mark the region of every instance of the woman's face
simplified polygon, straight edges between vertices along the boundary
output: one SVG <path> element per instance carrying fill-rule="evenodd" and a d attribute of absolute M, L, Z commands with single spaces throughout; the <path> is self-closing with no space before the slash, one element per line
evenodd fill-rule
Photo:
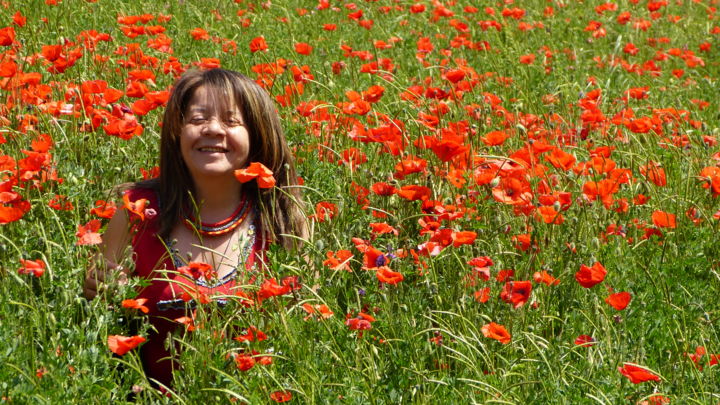
<path fill-rule="evenodd" d="M 185 113 L 185 121 L 180 136 L 180 148 L 183 159 L 196 185 L 206 179 L 211 179 L 226 176 L 232 177 L 234 170 L 242 168 L 246 165 L 250 149 L 250 143 L 249 134 L 242 115 L 235 104 L 225 108 L 228 111 L 220 111 L 222 106 L 218 105 L 216 97 L 209 96 L 206 86 L 202 86 L 196 89 Z"/>

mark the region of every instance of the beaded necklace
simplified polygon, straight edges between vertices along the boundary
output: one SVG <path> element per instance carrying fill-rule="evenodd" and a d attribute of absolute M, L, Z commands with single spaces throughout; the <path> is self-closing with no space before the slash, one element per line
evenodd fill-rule
<path fill-rule="evenodd" d="M 243 196 L 240 203 L 234 212 L 229 217 L 214 223 L 199 222 L 192 214 L 186 211 L 183 223 L 192 231 L 196 231 L 202 235 L 207 236 L 216 236 L 225 234 L 232 231 L 242 224 L 247 217 L 250 211 L 250 202 Z"/>

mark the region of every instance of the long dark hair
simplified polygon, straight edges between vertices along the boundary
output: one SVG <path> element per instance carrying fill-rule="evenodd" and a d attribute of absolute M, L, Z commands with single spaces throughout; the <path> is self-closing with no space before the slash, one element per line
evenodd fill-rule
<path fill-rule="evenodd" d="M 302 198 L 296 175 L 292 154 L 287 144 L 276 108 L 266 91 L 251 79 L 237 72 L 221 69 L 188 71 L 175 82 L 163 116 L 160 145 L 160 178 L 136 184 L 140 187 L 150 187 L 158 192 L 161 202 L 159 235 L 167 239 L 173 228 L 183 217 L 185 207 L 192 207 L 191 196 L 195 195 L 193 180 L 180 152 L 180 134 L 185 122 L 185 115 L 190 101 L 198 87 L 205 86 L 217 102 L 238 107 L 242 115 L 250 137 L 250 153 L 247 162 L 259 162 L 273 171 L 277 187 L 270 189 L 259 189 L 255 182 L 245 183 L 241 189 L 260 207 L 261 229 L 271 240 L 288 248 L 297 247 L 301 239 L 307 237 L 307 227 Z"/>

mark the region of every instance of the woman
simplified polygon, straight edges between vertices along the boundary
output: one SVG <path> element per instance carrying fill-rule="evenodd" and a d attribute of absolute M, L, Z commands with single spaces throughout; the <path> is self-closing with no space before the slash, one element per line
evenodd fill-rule
<path fill-rule="evenodd" d="M 274 104 L 266 92 L 252 80 L 238 73 L 221 69 L 186 72 L 175 84 L 163 117 L 160 151 L 160 174 L 158 178 L 126 186 L 123 198 L 127 210 L 119 210 L 110 221 L 103 237 L 102 258 L 88 272 L 84 285 L 86 298 L 93 299 L 109 280 L 121 280 L 134 275 L 150 280 L 150 285 L 141 290 L 137 298 L 146 298 L 151 323 L 156 329 L 140 350 L 147 376 L 168 387 L 177 363 L 170 360 L 163 341 L 179 324 L 171 320 L 185 316 L 198 300 L 205 300 L 215 295 L 232 295 L 236 290 L 236 278 L 265 260 L 263 253 L 269 243 L 278 243 L 287 248 L 293 248 L 308 235 L 290 149 L 287 145 Z M 274 188 L 262 189 L 254 182 L 239 183 L 234 172 L 247 166 L 252 162 L 259 162 L 272 171 L 276 184 Z M 117 264 L 127 257 L 128 246 L 132 252 L 133 269 L 126 269 Z"/>

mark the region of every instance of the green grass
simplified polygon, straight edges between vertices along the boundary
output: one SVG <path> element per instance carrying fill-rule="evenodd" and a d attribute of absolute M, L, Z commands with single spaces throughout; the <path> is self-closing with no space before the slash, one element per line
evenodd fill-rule
<path fill-rule="evenodd" d="M 446 2 L 454 15 L 436 18 L 432 1 L 423 13 L 410 13 L 410 2 L 357 2 L 354 11 L 347 2 L 332 1 L 329 9 L 317 9 L 317 2 L 134 2 L 65 0 L 54 6 L 35 0 L 29 5 L 6 4 L 0 10 L 0 26 L 10 26 L 16 10 L 28 18 L 25 27 L 15 26 L 17 44 L 0 48 L 9 59 L 14 49 L 19 72 L 40 72 L 50 91 L 38 105 L 29 102 L 30 87 L 0 89 L 0 104 L 9 105 L 1 131 L 0 170 L 5 155 L 20 161 L 39 133 L 52 136 L 51 161 L 42 170 L 55 170 L 62 181 L 22 181 L 12 189 L 33 207 L 20 220 L 0 225 L 0 346 L 0 401 L 8 403 L 138 402 L 157 403 L 269 403 L 271 392 L 289 390 L 295 403 L 639 403 L 658 392 L 678 404 L 720 403 L 720 366 L 710 366 L 709 354 L 720 354 L 720 280 L 718 200 L 698 177 L 703 168 L 718 165 L 718 146 L 703 142 L 703 136 L 720 136 L 716 95 L 719 47 L 712 1 L 667 2 L 654 20 L 646 2 L 619 2 L 617 9 L 598 14 L 599 1 L 551 3 L 533 0 L 511 4 Z M 162 107 L 138 118 L 145 131 L 129 141 L 106 135 L 102 128 L 85 132 L 93 117 L 80 107 L 77 115 L 54 116 L 45 110 L 54 101 L 78 104 L 76 88 L 86 80 L 104 80 L 112 88 L 124 90 L 131 69 L 150 69 L 156 76 L 150 91 L 169 89 L 175 78 L 162 70 L 172 56 L 190 69 L 203 58 L 218 57 L 223 67 L 259 77 L 252 67 L 285 59 L 287 71 L 273 77 L 272 96 L 280 95 L 294 82 L 291 67 L 307 65 L 313 77 L 287 107 L 278 105 L 290 145 L 294 148 L 310 212 L 319 201 L 335 203 L 339 214 L 326 222 L 312 222 L 313 234 L 301 253 L 271 248 L 269 277 L 300 276 L 303 289 L 248 309 L 233 301 L 224 311 L 202 306 L 195 321 L 203 326 L 192 333 L 177 333 L 183 370 L 175 375 L 171 399 L 153 389 L 143 375 L 137 351 L 114 357 L 107 346 L 107 335 L 144 334 L 149 327 L 143 317 L 121 308 L 119 302 L 135 293 L 131 286 L 89 303 L 82 296 L 82 280 L 94 247 L 75 246 L 77 226 L 95 218 L 89 213 L 97 199 L 111 199 L 113 185 L 142 179 L 140 169 L 156 165 Z M 628 199 L 627 213 L 605 208 L 599 201 L 584 203 L 583 184 L 607 178 L 603 173 L 580 174 L 555 168 L 539 153 L 524 175 L 533 193 L 531 206 L 538 207 L 543 187 L 571 193 L 572 202 L 559 225 L 546 224 L 532 213 L 523 214 L 491 197 L 494 184 L 477 185 L 481 159 L 523 158 L 515 152 L 544 143 L 560 148 L 584 163 L 595 147 L 610 146 L 616 168 L 628 170 L 633 180 L 620 186 L 613 199 Z M 388 265 L 405 277 L 397 286 L 379 283 L 374 271 L 362 270 L 362 257 L 351 238 L 363 238 L 388 255 L 411 251 L 431 238 L 421 233 L 422 203 L 395 196 L 368 195 L 368 210 L 359 205 L 351 183 L 367 188 L 377 182 L 430 187 L 433 200 L 470 211 L 441 227 L 478 233 L 474 244 L 444 248 L 437 256 L 419 257 L 425 268 L 408 257 L 392 259 Z M 417 140 L 439 134 L 420 122 L 421 113 L 435 115 L 446 107 L 436 129 L 466 122 L 468 157 L 445 161 Z M 157 9 L 171 20 L 145 24 L 165 26 L 174 53 L 168 55 L 148 46 L 149 35 L 126 38 L 116 17 L 141 14 Z M 502 269 L 514 269 L 516 281 L 531 280 L 535 271 L 546 270 L 562 281 L 556 287 L 535 283 L 528 303 L 516 309 L 498 297 L 505 283 L 494 279 Z M 383 114 L 401 128 L 402 156 L 391 155 L 381 143 L 354 141 L 350 135 L 354 123 L 369 129 L 384 126 Z M 657 109 L 687 110 L 687 119 L 661 123 L 662 133 L 635 133 L 614 117 L 630 106 L 636 118 L 652 116 Z M 373 85 L 383 86 L 386 92 L 365 117 L 342 113 L 347 91 L 363 92 Z M 452 92 L 444 71 L 466 65 L 480 77 L 462 96 L 434 99 L 428 88 Z M 66 43 L 65 50 L 82 48 L 82 56 L 63 73 L 49 74 L 41 47 Z M 603 91 L 597 106 L 605 116 L 604 128 L 583 126 L 580 100 L 595 88 Z M 580 266 L 601 262 L 608 271 L 604 282 L 588 290 L 573 279 Z M 273 363 L 243 372 L 227 356 L 244 349 L 270 355 Z M 494 261 L 490 280 L 467 286 L 471 257 L 488 256 Z M 645 366 L 662 380 L 634 385 L 617 370 L 626 362 Z M 677 226 L 644 240 L 656 209 L 677 215 Z M 352 250 L 351 272 L 334 271 L 323 265 L 327 251 Z M 398 179 L 395 164 L 411 155 L 428 160 L 427 171 Z M 640 168 L 654 160 L 666 171 L 667 185 L 660 188 L 641 175 Z M 504 325 L 513 337 L 508 345 L 485 337 L 480 328 L 492 321 Z M 43 259 L 48 269 L 42 277 L 18 274 L 21 259 Z M 109 34 L 112 39 L 85 50 L 76 37 L 86 29 Z M 344 322 L 362 310 L 377 319 L 361 336 Z M 619 312 L 604 302 L 610 290 L 631 292 L 630 306 Z M 335 315 L 325 320 L 305 319 L 303 304 L 327 305 Z M 268 340 L 248 343 L 231 340 L 252 324 L 267 334 Z M 456 22 L 467 23 L 466 42 L 489 42 L 489 51 L 458 46 Z M 378 74 L 361 73 L 361 65 L 389 57 L 396 69 Z M 368 159 L 353 170 L 339 161 L 348 148 L 358 148 Z M 499 129 L 511 135 L 501 146 L 487 146 L 480 138 Z M 372 237 L 369 223 L 384 221 L 400 232 Z M 145 64 L 128 66 L 123 50 L 138 46 Z M 328 113 L 303 116 L 296 108 L 303 102 L 315 102 Z M 47 206 L 56 194 L 64 195 L 74 208 L 61 212 Z M 442 174 L 454 169 L 464 170 L 465 185 L 456 188 Z M 248 43 L 257 36 L 265 36 L 268 52 L 250 53 Z M 647 98 L 621 101 L 628 89 L 648 86 Z M 513 236 L 529 233 L 535 248 L 517 250 Z M 368 31 L 347 15 L 358 10 L 375 23 Z M 400 96 L 413 84 L 425 88 L 417 103 Z M 704 62 L 692 67 L 671 48 L 692 52 Z M 607 36 L 595 38 L 585 29 L 591 21 L 601 22 Z M 341 45 L 368 52 L 372 61 L 344 55 Z M 420 60 L 416 45 L 423 36 L 435 47 Z M 203 27 L 215 41 L 194 41 L 188 32 Z M 700 345 L 708 350 L 697 368 L 688 356 Z M 526 9 L 521 20 L 501 16 L 505 7 Z M 294 52 L 296 42 L 306 42 L 315 48 L 309 56 Z M 478 304 L 473 292 L 490 286 L 490 300 Z M 597 343 L 590 347 L 574 345 L 575 338 L 590 334 Z M 479 21 L 498 21 L 503 29 L 482 31 Z M 397 39 L 389 49 L 375 49 L 372 41 Z M 702 221 L 696 226 L 684 213 L 694 207 Z M 605 235 L 610 224 L 621 226 L 625 235 Z M 646 31 L 632 26 L 639 18 L 653 22 Z M 537 54 L 531 65 L 518 63 L 521 55 Z M 38 119 L 31 129 L 20 124 L 29 114 Z M 645 205 L 632 204 L 638 193 L 651 197 Z M 629 41 L 639 48 L 635 56 L 622 51 Z M 616 22 L 625 10 L 633 16 L 626 25 Z M 0 185 L 16 174 L 9 170 L 0 172 Z M 333 74 L 333 62 L 345 63 L 340 74 Z M 488 95 L 500 97 L 499 107 L 492 107 Z M 481 9 L 475 14 L 462 11 L 471 4 Z M 335 32 L 322 30 L 323 24 L 337 24 Z M 135 100 L 125 96 L 115 103 L 129 105 Z M 536 26 L 527 32 L 519 29 L 520 22 Z M 238 51 L 222 51 L 233 40 Z M 557 98 L 551 105 L 542 100 L 547 94 Z M 701 110 L 692 99 L 711 103 Z M 687 144 L 672 144 L 686 134 Z M 680 79 L 671 72 L 684 69 Z M 473 115 L 464 108 L 475 104 Z"/>

